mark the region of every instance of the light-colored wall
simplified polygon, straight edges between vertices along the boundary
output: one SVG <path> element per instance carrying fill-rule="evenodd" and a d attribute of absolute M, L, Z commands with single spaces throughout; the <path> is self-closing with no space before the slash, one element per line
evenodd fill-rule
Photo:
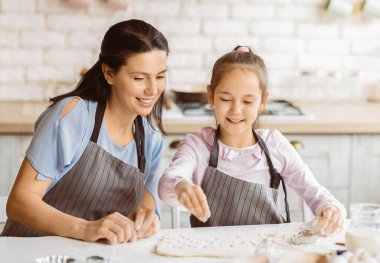
<path fill-rule="evenodd" d="M 269 69 L 270 89 L 273 95 L 278 98 L 310 100 L 339 100 L 366 99 L 368 88 L 380 82 L 380 19 L 366 17 L 362 14 L 342 18 L 329 16 L 323 10 L 324 0 L 135 0 L 127 10 L 113 9 L 107 5 L 105 0 L 93 0 L 88 10 L 71 8 L 65 0 L 0 0 L 0 100 L 45 100 L 49 97 L 73 88 L 79 79 L 80 68 L 91 66 L 97 59 L 101 39 L 109 26 L 118 21 L 133 18 L 143 19 L 159 28 L 167 37 L 171 46 L 170 62 L 170 84 L 208 83 L 212 64 L 221 54 L 230 50 L 237 44 L 247 44 L 254 48 L 266 61 Z"/>

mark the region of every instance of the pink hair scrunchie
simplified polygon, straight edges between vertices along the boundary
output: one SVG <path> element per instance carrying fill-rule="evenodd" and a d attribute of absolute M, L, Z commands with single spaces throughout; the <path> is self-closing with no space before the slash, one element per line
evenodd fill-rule
<path fill-rule="evenodd" d="M 237 48 L 236 51 L 245 52 L 249 52 L 250 51 L 248 47 L 246 46 L 241 46 Z"/>

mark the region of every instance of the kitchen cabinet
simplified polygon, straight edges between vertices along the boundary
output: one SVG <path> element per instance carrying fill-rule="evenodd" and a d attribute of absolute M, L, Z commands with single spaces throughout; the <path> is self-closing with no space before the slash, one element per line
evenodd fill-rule
<path fill-rule="evenodd" d="M 352 173 L 350 185 L 351 185 L 350 198 L 352 203 L 359 202 L 371 202 L 380 203 L 380 135 L 355 135 L 353 138 L 353 147 L 351 167 Z"/>
<path fill-rule="evenodd" d="M 22 161 L 25 156 L 25 152 L 31 140 L 32 136 L 28 135 L 0 135 L 0 165 L 1 169 L 0 180 L 0 196 L 5 196 L 9 195 L 9 193 L 16 177 Z"/>
<path fill-rule="evenodd" d="M 319 183 L 325 187 L 346 207 L 348 207 L 350 200 L 350 189 L 352 145 L 352 135 L 286 135 L 287 139 L 295 145 L 304 162 L 308 165 Z M 291 210 L 294 215 L 293 218 L 298 221 L 301 213 L 305 219 L 311 219 L 312 215 L 309 209 L 305 207 L 305 205 L 300 198 L 294 191 L 290 189 L 291 194 L 289 202 L 291 205 Z"/>

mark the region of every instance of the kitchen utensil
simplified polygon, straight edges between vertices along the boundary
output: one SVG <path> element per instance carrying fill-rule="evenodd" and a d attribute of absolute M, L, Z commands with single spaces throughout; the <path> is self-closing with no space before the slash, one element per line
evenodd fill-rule
<path fill-rule="evenodd" d="M 207 86 L 205 85 L 193 85 L 195 86 L 187 85 L 189 86 L 183 85 L 185 86 L 177 86 L 171 87 L 171 90 L 174 95 L 174 98 L 176 102 L 192 102 L 207 103 Z"/>
<path fill-rule="evenodd" d="M 76 260 L 72 258 L 67 256 L 61 255 L 50 255 L 48 256 L 47 256 L 36 258 L 35 262 L 38 263 L 74 263 L 75 261 Z"/>

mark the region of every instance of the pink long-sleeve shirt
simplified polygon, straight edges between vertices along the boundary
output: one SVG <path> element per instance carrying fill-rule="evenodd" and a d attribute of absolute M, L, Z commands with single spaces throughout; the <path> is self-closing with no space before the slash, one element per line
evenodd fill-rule
<path fill-rule="evenodd" d="M 327 189 L 319 184 L 311 171 L 303 161 L 298 153 L 284 136 L 278 130 L 258 129 L 257 131 L 268 147 L 274 167 L 280 172 L 284 179 L 286 186 L 294 189 L 310 208 L 314 214 L 318 214 L 326 205 L 334 205 L 339 209 L 343 217 L 347 216 L 346 209 L 339 201 L 335 199 Z M 178 205 L 177 197 L 173 189 L 179 181 L 185 179 L 198 185 L 201 185 L 206 169 L 209 163 L 210 153 L 215 133 L 215 129 L 210 127 L 204 127 L 200 133 L 195 135 L 189 134 L 182 140 L 180 146 L 171 163 L 160 179 L 158 188 L 159 196 L 164 202 L 173 205 Z M 254 183 L 257 183 L 269 186 L 270 178 L 267 161 L 264 152 L 257 143 L 251 146 L 243 148 L 236 148 L 228 146 L 219 141 L 219 149 L 218 170 L 219 170 L 235 178 Z"/>

